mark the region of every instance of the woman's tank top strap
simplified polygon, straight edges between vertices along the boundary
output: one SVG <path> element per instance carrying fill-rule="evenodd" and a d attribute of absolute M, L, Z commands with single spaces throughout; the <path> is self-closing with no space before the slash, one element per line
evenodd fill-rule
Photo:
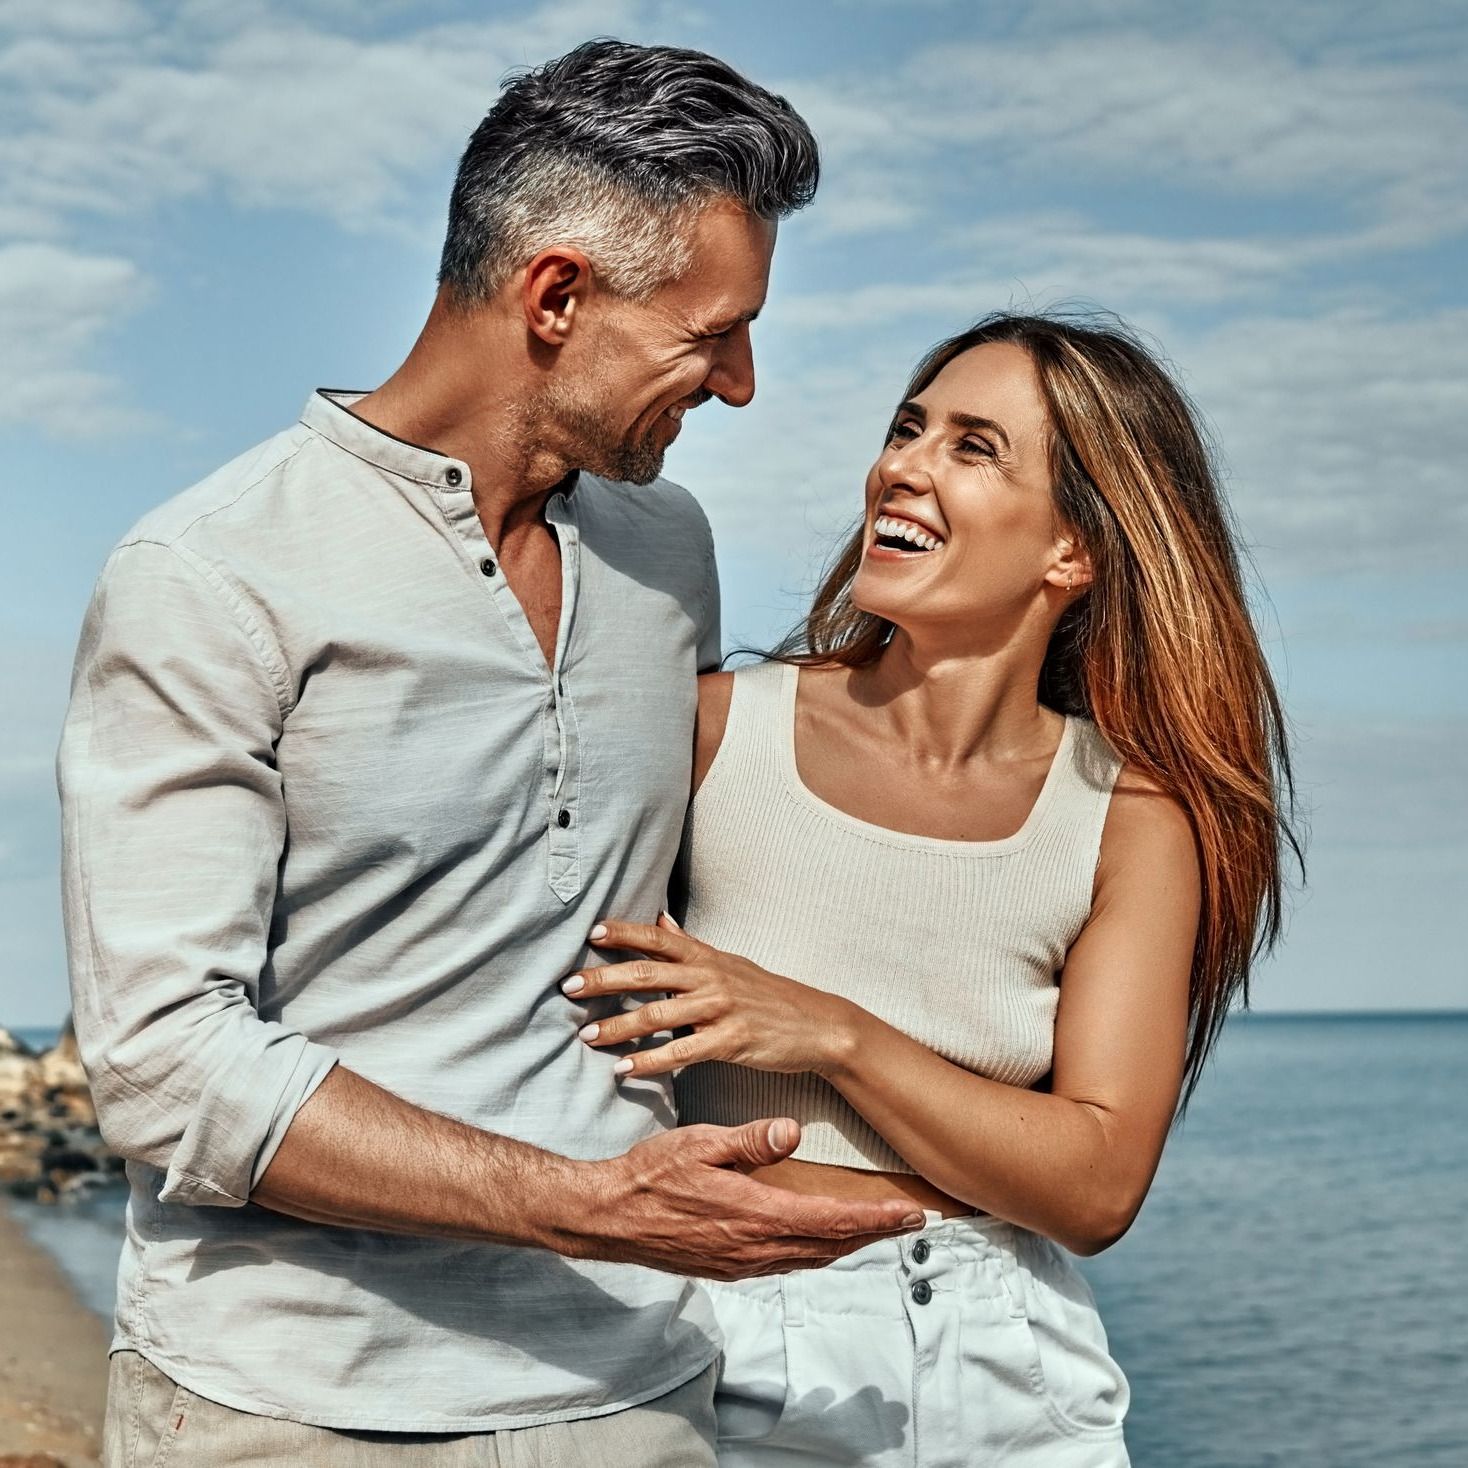
<path fill-rule="evenodd" d="M 764 662 L 735 670 L 732 682 L 732 695 L 724 731 L 718 750 L 699 790 L 700 800 L 718 799 L 718 792 L 728 785 L 745 802 L 758 792 L 778 787 L 782 775 L 783 740 L 788 737 L 788 722 L 783 714 L 785 674 L 795 675 L 797 669 L 777 662 Z"/>
<path fill-rule="evenodd" d="M 1056 797 L 1047 815 L 1059 838 L 1073 847 L 1080 869 L 1088 874 L 1088 883 L 1093 883 L 1110 802 L 1123 762 L 1090 720 L 1077 717 L 1068 717 L 1069 753 Z"/>

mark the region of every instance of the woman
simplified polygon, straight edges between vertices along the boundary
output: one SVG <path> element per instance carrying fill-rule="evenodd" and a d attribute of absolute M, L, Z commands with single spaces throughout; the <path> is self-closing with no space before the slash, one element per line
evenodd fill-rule
<path fill-rule="evenodd" d="M 728 1342 L 719 1398 L 721 1462 L 1111 1467 L 1127 1463 L 1121 1428 L 1128 1395 L 1083 1280 L 1065 1253 L 1095 1254 L 1125 1233 L 1147 1192 L 1180 1097 L 1190 1094 L 1258 949 L 1278 934 L 1289 767 L 1279 704 L 1244 602 L 1235 543 L 1200 431 L 1181 392 L 1125 329 L 1000 314 L 939 345 L 918 368 L 867 480 L 864 521 L 819 592 L 800 642 L 771 664 L 703 678 L 687 851 L 687 932 L 608 921 L 594 941 L 662 959 L 590 969 L 580 994 L 665 992 L 668 996 L 582 1032 L 598 1048 L 681 1029 L 673 1042 L 623 1055 L 618 1073 L 645 1076 L 675 1071 L 683 1121 L 729 1123 L 786 1114 L 803 1124 L 799 1149 L 759 1175 L 798 1192 L 914 1198 L 931 1221 L 920 1234 L 872 1244 L 823 1271 L 710 1286 Z"/>

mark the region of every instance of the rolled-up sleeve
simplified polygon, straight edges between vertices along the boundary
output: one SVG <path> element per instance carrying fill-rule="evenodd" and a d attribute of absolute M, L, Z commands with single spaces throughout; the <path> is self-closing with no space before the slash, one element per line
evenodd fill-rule
<path fill-rule="evenodd" d="M 161 1170 L 165 1202 L 241 1206 L 271 1159 L 295 1114 L 336 1062 L 332 1051 L 259 1013 L 259 994 L 286 826 L 282 784 L 273 758 L 290 692 L 285 666 L 243 603 L 209 568 L 178 547 L 138 540 L 113 552 L 84 622 L 58 761 L 63 820 L 63 899 L 76 1031 L 106 1141 L 118 1154 Z"/>

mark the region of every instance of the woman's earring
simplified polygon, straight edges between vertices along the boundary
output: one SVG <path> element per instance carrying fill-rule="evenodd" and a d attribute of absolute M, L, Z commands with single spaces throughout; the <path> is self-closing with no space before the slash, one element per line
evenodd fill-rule
<path fill-rule="evenodd" d="M 1068 592 L 1073 590 L 1073 571 L 1068 570 L 1066 588 Z"/>

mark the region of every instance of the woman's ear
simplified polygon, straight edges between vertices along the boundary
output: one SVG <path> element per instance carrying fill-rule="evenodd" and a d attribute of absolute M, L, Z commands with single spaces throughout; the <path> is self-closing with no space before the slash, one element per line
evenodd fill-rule
<path fill-rule="evenodd" d="M 1090 586 L 1094 579 L 1094 570 L 1090 554 L 1078 540 L 1071 538 L 1062 538 L 1056 542 L 1054 558 L 1045 575 L 1046 584 L 1067 593 L 1079 592 Z"/>

